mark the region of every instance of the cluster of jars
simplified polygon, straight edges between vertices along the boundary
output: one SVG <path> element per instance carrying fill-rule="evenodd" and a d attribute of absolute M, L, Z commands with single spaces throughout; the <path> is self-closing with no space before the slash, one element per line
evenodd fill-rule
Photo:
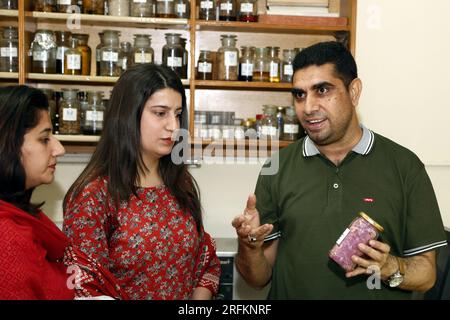
<path fill-rule="evenodd" d="M 16 27 L 8 26 L 0 30 L 0 72 L 18 72 L 18 30 Z"/>
<path fill-rule="evenodd" d="M 47 96 L 49 103 L 49 111 L 53 126 L 53 132 L 56 134 L 74 134 L 97 135 L 102 133 L 105 109 L 105 100 L 103 100 L 103 92 L 99 91 L 90 91 L 86 92 L 75 89 L 64 89 L 61 91 L 54 91 L 50 89 L 42 89 Z"/>
<path fill-rule="evenodd" d="M 189 18 L 190 0 L 34 0 L 34 11 L 71 13 L 76 12 L 88 14 L 119 16 L 148 17 L 175 18 Z"/>
<path fill-rule="evenodd" d="M 18 8 L 18 0 L 0 0 L 0 9 L 7 10 L 17 10 Z"/>
<path fill-rule="evenodd" d="M 199 4 L 199 19 L 204 20 L 238 21 L 249 22 L 258 22 L 257 7 L 257 0 L 201 0 Z"/>
<path fill-rule="evenodd" d="M 205 111 L 195 111 L 194 118 L 194 137 L 198 138 L 207 139 L 218 139 L 222 138 L 227 139 L 237 138 L 238 139 L 243 138 L 243 133 L 241 136 L 235 124 L 235 112 Z"/>
<path fill-rule="evenodd" d="M 221 35 L 221 40 L 222 46 L 218 49 L 216 62 L 217 66 L 213 66 L 213 60 L 211 51 L 205 50 L 200 51 L 197 67 L 197 79 L 206 80 L 214 80 L 214 68 L 217 68 L 217 80 L 242 81 L 279 82 L 292 82 L 293 72 L 293 62 L 296 55 L 301 49 L 300 48 L 288 49 L 283 49 L 283 59 L 279 58 L 280 47 L 266 47 L 256 48 L 252 46 L 241 46 L 241 56 L 236 46 L 237 35 Z"/>
<path fill-rule="evenodd" d="M 263 105 L 263 114 L 256 115 L 255 129 L 259 138 L 272 139 L 276 139 L 288 141 L 294 141 L 306 135 L 297 118 L 294 106 L 287 106 Z"/>

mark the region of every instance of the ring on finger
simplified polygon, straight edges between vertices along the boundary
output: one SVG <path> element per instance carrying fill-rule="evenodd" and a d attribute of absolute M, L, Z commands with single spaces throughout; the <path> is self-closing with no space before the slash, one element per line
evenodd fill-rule
<path fill-rule="evenodd" d="M 257 241 L 257 238 L 255 236 L 249 235 L 248 236 L 248 241 L 251 243 L 253 243 Z"/>

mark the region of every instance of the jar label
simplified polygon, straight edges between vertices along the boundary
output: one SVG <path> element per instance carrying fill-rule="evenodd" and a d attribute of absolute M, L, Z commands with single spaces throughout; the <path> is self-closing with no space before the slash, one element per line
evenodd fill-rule
<path fill-rule="evenodd" d="M 77 121 L 77 109 L 73 108 L 63 108 L 63 121 Z"/>
<path fill-rule="evenodd" d="M 33 61 L 47 61 L 48 59 L 48 52 L 46 51 L 33 51 Z"/>
<path fill-rule="evenodd" d="M 170 67 L 181 67 L 182 65 L 182 57 L 168 57 L 167 60 L 167 65 Z"/>
<path fill-rule="evenodd" d="M 261 134 L 267 136 L 276 137 L 277 135 L 277 128 L 273 126 L 262 126 L 261 129 Z"/>
<path fill-rule="evenodd" d="M 293 75 L 293 65 L 288 64 L 290 65 L 285 65 L 284 68 L 284 75 Z"/>
<path fill-rule="evenodd" d="M 229 3 L 221 3 L 220 6 L 220 10 L 223 11 L 231 11 L 233 10 L 233 6 L 231 2 L 227 2 Z"/>
<path fill-rule="evenodd" d="M 135 57 L 135 63 L 148 63 L 152 62 L 152 53 L 148 53 L 140 52 L 139 53 L 135 53 L 134 59 Z"/>
<path fill-rule="evenodd" d="M 67 47 L 57 47 L 57 51 L 56 58 L 58 60 L 64 60 L 64 55 L 65 51 L 69 50 L 68 49 Z"/>
<path fill-rule="evenodd" d="M 253 11 L 253 4 L 251 3 L 241 3 L 240 11 L 243 12 L 248 13 L 252 13 Z"/>
<path fill-rule="evenodd" d="M 271 62 L 270 65 L 270 77 L 278 77 L 279 75 L 278 69 L 279 71 L 278 63 L 274 62 Z"/>
<path fill-rule="evenodd" d="M 57 3 L 59 5 L 71 5 L 71 0 L 58 0 Z"/>
<path fill-rule="evenodd" d="M 297 134 L 299 131 L 299 125 L 297 124 L 284 124 L 284 132 L 290 134 Z"/>
<path fill-rule="evenodd" d="M 74 70 L 80 70 L 81 68 L 81 55 L 75 54 L 68 54 L 66 55 L 67 61 L 67 69 Z"/>
<path fill-rule="evenodd" d="M 118 52 L 108 51 L 102 53 L 102 61 L 115 62 L 119 61 L 118 60 Z"/>
<path fill-rule="evenodd" d="M 133 0 L 133 3 L 147 3 L 147 0 Z"/>
<path fill-rule="evenodd" d="M 337 245 L 340 245 L 345 238 L 348 234 L 350 231 L 349 227 L 348 229 L 347 227 L 346 229 L 338 239 L 336 242 Z"/>
<path fill-rule="evenodd" d="M 1 48 L 0 49 L 0 56 L 5 57 L 17 57 L 17 48 L 13 47 L 3 47 Z"/>
<path fill-rule="evenodd" d="M 211 73 L 212 71 L 212 64 L 207 62 L 200 62 L 198 65 L 198 71 L 204 73 Z"/>
<path fill-rule="evenodd" d="M 233 51 L 226 51 L 224 54 L 225 66 L 237 66 L 238 64 L 238 53 Z"/>
<path fill-rule="evenodd" d="M 201 1 L 200 5 L 201 9 L 212 9 L 213 7 L 213 2 L 211 0 L 207 0 L 205 1 Z"/>
<path fill-rule="evenodd" d="M 252 76 L 253 74 L 253 64 L 251 63 L 242 63 L 241 66 L 241 71 L 240 69 L 241 76 Z"/>
<path fill-rule="evenodd" d="M 186 5 L 182 3 L 181 4 L 177 4 L 176 8 L 176 12 L 180 14 L 182 14 L 186 13 Z"/>
<path fill-rule="evenodd" d="M 98 121 L 102 122 L 103 120 L 103 111 L 86 111 L 86 120 L 89 121 Z"/>

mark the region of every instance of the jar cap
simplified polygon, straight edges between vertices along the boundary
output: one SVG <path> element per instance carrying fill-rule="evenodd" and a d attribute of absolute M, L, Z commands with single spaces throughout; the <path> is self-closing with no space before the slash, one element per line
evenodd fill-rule
<path fill-rule="evenodd" d="M 381 232 L 385 231 L 384 230 L 384 228 L 379 224 L 371 218 L 365 213 L 364 212 L 360 212 L 359 215 L 371 224 L 377 229 Z"/>

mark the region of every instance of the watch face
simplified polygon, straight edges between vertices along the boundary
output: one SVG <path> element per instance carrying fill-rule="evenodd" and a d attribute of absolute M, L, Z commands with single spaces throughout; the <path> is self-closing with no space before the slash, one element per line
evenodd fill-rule
<path fill-rule="evenodd" d="M 389 280 L 389 286 L 392 287 L 396 287 L 400 285 L 403 281 L 403 276 L 398 272 L 397 271 L 394 275 L 393 274 Z"/>

